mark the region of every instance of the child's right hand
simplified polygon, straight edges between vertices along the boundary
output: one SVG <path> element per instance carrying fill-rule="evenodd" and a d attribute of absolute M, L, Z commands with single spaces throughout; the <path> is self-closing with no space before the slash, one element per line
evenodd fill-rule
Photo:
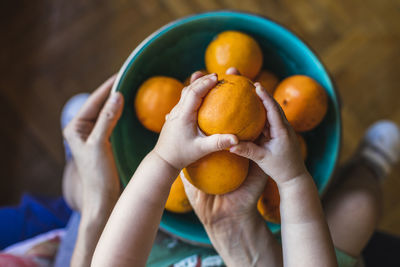
<path fill-rule="evenodd" d="M 193 162 L 210 153 L 220 150 L 227 149 L 233 145 L 238 144 L 238 140 L 236 136 L 231 134 L 216 134 L 209 136 L 202 134 L 197 125 L 197 112 L 201 104 L 203 99 L 207 94 L 216 84 L 218 79 L 216 74 L 211 74 L 198 78 L 202 74 L 196 71 L 192 76 L 193 83 L 183 89 L 180 100 L 177 104 L 166 117 L 166 121 L 161 131 L 160 136 L 154 150 L 157 155 L 175 169 L 180 170 Z"/>
<path fill-rule="evenodd" d="M 262 134 L 258 140 L 257 144 L 250 142 L 242 142 L 230 148 L 230 152 L 250 159 L 257 163 L 264 172 L 270 176 L 279 184 L 285 182 L 302 175 L 307 172 L 301 155 L 299 146 L 296 135 L 294 131 L 286 119 L 284 114 L 278 103 L 274 100 L 260 84 L 256 82 L 256 92 L 262 101 L 267 112 L 267 122 Z"/>

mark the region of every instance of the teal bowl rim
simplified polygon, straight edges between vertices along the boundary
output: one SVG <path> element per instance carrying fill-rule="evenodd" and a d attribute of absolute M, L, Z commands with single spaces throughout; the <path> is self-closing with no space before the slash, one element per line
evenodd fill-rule
<path fill-rule="evenodd" d="M 315 64 L 321 68 L 327 77 L 327 82 L 334 91 L 333 100 L 335 115 L 338 119 L 335 126 L 336 126 L 338 138 L 338 148 L 336 151 L 335 160 L 326 183 L 322 189 L 318 190 L 321 197 L 323 196 L 330 185 L 334 174 L 338 164 L 342 141 L 342 121 L 340 109 L 341 109 L 341 102 L 339 93 L 332 78 L 332 76 L 316 53 L 307 42 L 297 35 L 287 27 L 268 17 L 257 14 L 247 12 L 228 10 L 218 10 L 220 11 L 215 11 L 200 13 L 183 17 L 173 21 L 163 26 L 148 36 L 133 50 L 120 69 L 113 85 L 112 92 L 118 91 L 120 87 L 121 81 L 125 78 L 127 71 L 133 63 L 135 59 L 147 46 L 161 35 L 165 34 L 170 30 L 177 26 L 202 18 L 217 16 L 228 16 L 251 17 L 257 20 L 266 20 L 280 28 L 295 40 L 297 39 L 298 43 L 306 48 L 305 50 L 310 53 Z M 168 229 L 171 227 L 166 227 L 161 220 L 160 225 L 160 229 L 176 237 L 193 244 L 205 246 L 209 246 L 211 244 L 198 242 L 179 236 L 174 233 L 174 229 Z M 116 159 L 119 156 L 114 155 Z M 118 163 L 117 166 L 119 170 Z"/>

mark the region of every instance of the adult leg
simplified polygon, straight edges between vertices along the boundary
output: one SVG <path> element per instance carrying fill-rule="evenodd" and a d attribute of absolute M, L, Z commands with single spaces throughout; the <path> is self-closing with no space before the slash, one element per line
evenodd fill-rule
<path fill-rule="evenodd" d="M 361 161 L 357 161 L 346 168 L 340 182 L 337 183 L 335 189 L 327 193 L 324 203 L 325 212 L 328 224 L 335 247 L 348 254 L 354 257 L 358 257 L 375 230 L 380 217 L 381 207 L 381 192 L 380 185 L 374 173 Z"/>
<path fill-rule="evenodd" d="M 58 252 L 55 259 L 54 266 L 69 266 L 74 249 L 78 234 L 78 230 L 80 222 L 80 213 L 82 205 L 82 186 L 80 177 L 78 173 L 76 165 L 72 157 L 68 144 L 64 142 L 66 162 L 63 175 L 63 197 L 68 204 L 74 211 L 66 227 L 66 234 L 60 245 Z M 61 125 L 62 129 L 68 124 L 77 113 L 89 96 L 89 94 L 80 94 L 73 97 L 65 104 L 61 117 Z"/>
<path fill-rule="evenodd" d="M 63 187 L 63 196 L 68 205 L 74 210 L 79 212 L 80 210 L 82 199 L 82 187 L 81 182 L 76 166 L 69 148 L 68 144 L 64 141 L 66 163 L 64 169 L 62 185 Z M 81 107 L 85 102 L 90 95 L 86 93 L 82 93 L 74 96 L 66 103 L 63 109 L 61 116 L 61 128 L 63 129 L 73 118 L 77 113 Z"/>
<path fill-rule="evenodd" d="M 63 196 L 67 204 L 75 211 L 81 212 L 80 211 L 82 200 L 82 187 L 80 178 L 74 160 L 71 159 L 66 162 L 64 169 L 63 175 L 62 186 Z"/>
<path fill-rule="evenodd" d="M 400 129 L 393 123 L 385 121 L 377 123 L 370 127 L 352 161 L 345 166 L 339 173 L 340 177 L 327 194 L 323 201 L 327 219 L 335 247 L 352 256 L 358 257 L 375 230 L 381 214 L 382 204 L 381 180 L 390 172 L 391 166 L 397 162 L 400 156 Z"/>

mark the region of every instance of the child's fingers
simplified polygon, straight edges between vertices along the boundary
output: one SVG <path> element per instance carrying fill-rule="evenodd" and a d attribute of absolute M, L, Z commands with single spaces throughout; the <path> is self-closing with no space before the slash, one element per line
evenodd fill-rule
<path fill-rule="evenodd" d="M 235 145 L 230 148 L 230 152 L 249 159 L 255 161 L 253 162 L 259 163 L 265 156 L 265 149 L 258 146 L 252 142 L 240 142 L 239 144 Z"/>
<path fill-rule="evenodd" d="M 274 137 L 278 135 L 279 131 L 286 128 L 284 121 L 285 120 L 284 115 L 281 111 L 279 105 L 268 93 L 259 83 L 256 83 L 256 92 L 262 101 L 267 113 L 267 117 L 269 125 L 269 130 L 271 137 Z"/>
<path fill-rule="evenodd" d="M 190 83 L 194 83 L 193 82 L 201 77 L 205 76 L 205 74 L 204 73 L 200 71 L 198 71 L 194 72 L 191 76 L 190 81 Z"/>
<path fill-rule="evenodd" d="M 226 74 L 231 75 L 240 75 L 240 73 L 237 68 L 233 67 L 231 67 L 226 70 Z"/>
<path fill-rule="evenodd" d="M 207 94 L 210 89 L 214 87 L 217 82 L 217 78 L 216 74 L 209 74 L 198 79 L 192 84 L 187 87 L 187 91 L 184 95 L 182 101 L 182 108 L 183 114 L 190 114 L 198 109 L 202 101 L 203 97 Z"/>
<path fill-rule="evenodd" d="M 198 139 L 199 141 L 200 150 L 205 154 L 208 154 L 217 151 L 223 150 L 229 148 L 234 145 L 238 144 L 238 140 L 236 136 L 231 134 L 216 134 L 209 136 L 205 137 L 201 137 Z"/>

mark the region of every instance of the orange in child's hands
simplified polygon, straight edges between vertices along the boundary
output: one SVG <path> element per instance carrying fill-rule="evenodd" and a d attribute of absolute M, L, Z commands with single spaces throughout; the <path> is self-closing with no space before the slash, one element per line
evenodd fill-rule
<path fill-rule="evenodd" d="M 279 82 L 279 80 L 277 76 L 271 72 L 266 70 L 262 70 L 257 76 L 254 81 L 260 83 L 262 87 L 264 87 L 270 95 L 273 95 L 275 89 Z"/>
<path fill-rule="evenodd" d="M 192 210 L 192 207 L 186 195 L 182 181 L 180 175 L 176 178 L 176 179 L 172 185 L 167 201 L 165 205 L 165 209 L 172 212 L 179 213 L 184 213 L 188 212 Z"/>
<path fill-rule="evenodd" d="M 280 197 L 277 185 L 274 180 L 268 177 L 264 190 L 257 203 L 257 208 L 260 213 L 264 219 L 270 222 L 276 223 L 280 223 Z"/>
<path fill-rule="evenodd" d="M 218 134 L 233 134 L 237 136 L 239 140 L 255 140 L 260 134 L 265 125 L 266 119 L 266 111 L 260 99 L 256 93 L 255 88 L 252 82 L 244 76 L 234 75 L 220 75 L 217 85 L 209 91 L 198 111 L 198 124 L 201 130 L 207 135 Z"/>
<path fill-rule="evenodd" d="M 165 121 L 165 117 L 179 101 L 182 90 L 184 86 L 181 82 L 173 78 L 164 76 L 154 76 L 145 81 L 140 87 L 137 92 L 134 105 L 137 116 L 140 122 L 148 129 L 159 134 Z"/>
<path fill-rule="evenodd" d="M 249 161 L 248 159 L 242 157 L 229 152 L 229 151 L 224 150 L 211 153 L 191 164 L 183 169 L 183 173 L 187 180 L 199 189 L 208 194 L 224 194 L 235 190 L 241 185 L 247 176 Z"/>
<path fill-rule="evenodd" d="M 327 94 L 322 86 L 312 78 L 302 75 L 294 75 L 283 80 L 277 87 L 274 94 L 274 98 L 281 106 L 285 114 L 287 119 L 294 129 L 299 132 L 302 132 L 310 130 L 316 127 L 322 120 L 327 112 L 328 102 Z"/>
<path fill-rule="evenodd" d="M 226 31 L 217 35 L 217 36 L 207 47 L 205 55 L 205 60 L 206 68 L 209 73 L 217 73 L 218 75 L 225 74 L 226 70 L 231 67 L 237 68 L 241 74 L 251 79 L 254 79 L 260 71 L 263 61 L 263 55 L 260 47 L 256 41 L 250 36 L 244 33 L 236 31 Z"/>
<path fill-rule="evenodd" d="M 307 149 L 308 151 L 307 146 L 305 140 L 303 136 L 297 133 L 296 134 L 299 142 L 300 148 L 300 149 L 303 160 L 306 160 L 307 156 Z"/>

